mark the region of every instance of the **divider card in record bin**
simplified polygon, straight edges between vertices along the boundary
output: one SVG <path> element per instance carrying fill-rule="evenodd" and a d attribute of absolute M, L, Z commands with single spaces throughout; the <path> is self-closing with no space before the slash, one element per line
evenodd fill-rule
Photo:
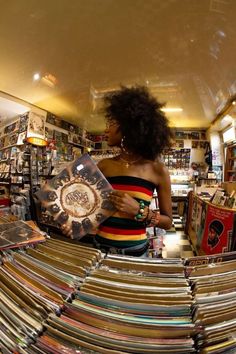
<path fill-rule="evenodd" d="M 114 213 L 115 209 L 109 198 L 112 191 L 112 187 L 105 177 L 93 161 L 88 154 L 84 154 L 66 167 L 63 171 L 46 183 L 41 190 L 36 193 L 36 197 L 40 200 L 41 204 L 59 225 L 63 225 L 66 229 L 71 238 L 80 238 L 89 232 Z"/>
<path fill-rule="evenodd" d="M 205 254 L 214 254 L 228 252 L 231 250 L 232 241 L 233 223 L 234 212 L 228 209 L 224 209 L 218 206 L 208 205 L 206 219 L 202 241 L 201 248 Z"/>

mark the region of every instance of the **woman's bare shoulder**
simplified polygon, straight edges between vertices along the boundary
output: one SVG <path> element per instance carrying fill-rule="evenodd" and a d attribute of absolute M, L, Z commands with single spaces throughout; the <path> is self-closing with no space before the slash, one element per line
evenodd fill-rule
<path fill-rule="evenodd" d="M 153 162 L 152 166 L 155 172 L 156 173 L 160 175 L 167 175 L 165 174 L 169 175 L 169 172 L 167 168 L 163 162 L 159 160 L 158 160 L 154 162 Z"/>
<path fill-rule="evenodd" d="M 97 163 L 98 168 L 103 172 L 103 171 L 111 166 L 114 162 L 114 158 L 105 158 L 101 160 Z"/>
<path fill-rule="evenodd" d="M 169 172 L 167 168 L 163 162 L 159 161 L 156 161 L 152 163 L 152 175 L 156 185 L 160 185 L 168 183 L 169 184 L 170 179 Z"/>

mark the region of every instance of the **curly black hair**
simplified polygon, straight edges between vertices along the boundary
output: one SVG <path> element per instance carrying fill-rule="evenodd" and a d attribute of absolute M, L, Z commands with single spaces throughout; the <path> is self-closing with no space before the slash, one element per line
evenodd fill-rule
<path fill-rule="evenodd" d="M 106 96 L 104 100 L 105 106 L 105 116 L 107 120 L 115 120 L 119 124 L 122 135 L 124 137 L 124 145 L 127 150 L 142 157 L 153 161 L 162 153 L 164 149 L 171 146 L 172 136 L 171 130 L 168 124 L 168 120 L 162 110 L 163 104 L 159 103 L 149 92 L 147 88 L 143 86 L 135 86 L 130 88 L 122 86 L 120 90 Z"/>

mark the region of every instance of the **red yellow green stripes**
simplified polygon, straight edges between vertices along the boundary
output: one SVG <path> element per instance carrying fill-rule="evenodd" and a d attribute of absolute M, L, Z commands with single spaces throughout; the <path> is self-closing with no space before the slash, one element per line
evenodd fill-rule
<path fill-rule="evenodd" d="M 127 193 L 131 196 L 137 199 L 141 199 L 141 200 L 150 202 L 153 193 L 149 190 L 146 188 L 138 186 L 124 185 L 112 184 L 112 187 L 116 190 L 121 191 L 125 193 Z"/>
<path fill-rule="evenodd" d="M 99 232 L 99 236 L 104 238 L 107 239 L 119 241 L 126 241 L 127 239 L 130 241 L 135 241 L 142 240 L 146 239 L 146 232 L 145 228 L 135 229 L 130 230 L 117 228 L 111 227 L 101 226 Z"/>
<path fill-rule="evenodd" d="M 127 217 L 123 214 L 115 213 L 114 215 L 103 222 L 100 226 L 96 236 L 97 241 L 101 244 L 108 244 L 115 247 L 129 247 L 138 244 L 145 243 L 146 237 L 146 231 L 144 223 L 135 220 L 127 215 Z M 150 204 L 155 186 L 152 182 L 147 181 L 143 178 L 128 176 L 117 176 L 113 177 L 109 177 L 107 178 L 110 183 L 114 189 L 128 194 L 134 198 L 138 201 L 142 200 L 147 206 Z"/>

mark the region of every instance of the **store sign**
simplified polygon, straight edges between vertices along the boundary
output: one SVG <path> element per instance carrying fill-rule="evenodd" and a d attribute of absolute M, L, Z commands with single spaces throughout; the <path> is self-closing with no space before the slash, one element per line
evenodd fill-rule
<path fill-rule="evenodd" d="M 48 144 L 48 142 L 44 139 L 43 139 L 36 137 L 29 137 L 28 139 L 27 137 L 27 142 L 33 144 L 31 145 L 42 146 L 47 146 Z"/>

